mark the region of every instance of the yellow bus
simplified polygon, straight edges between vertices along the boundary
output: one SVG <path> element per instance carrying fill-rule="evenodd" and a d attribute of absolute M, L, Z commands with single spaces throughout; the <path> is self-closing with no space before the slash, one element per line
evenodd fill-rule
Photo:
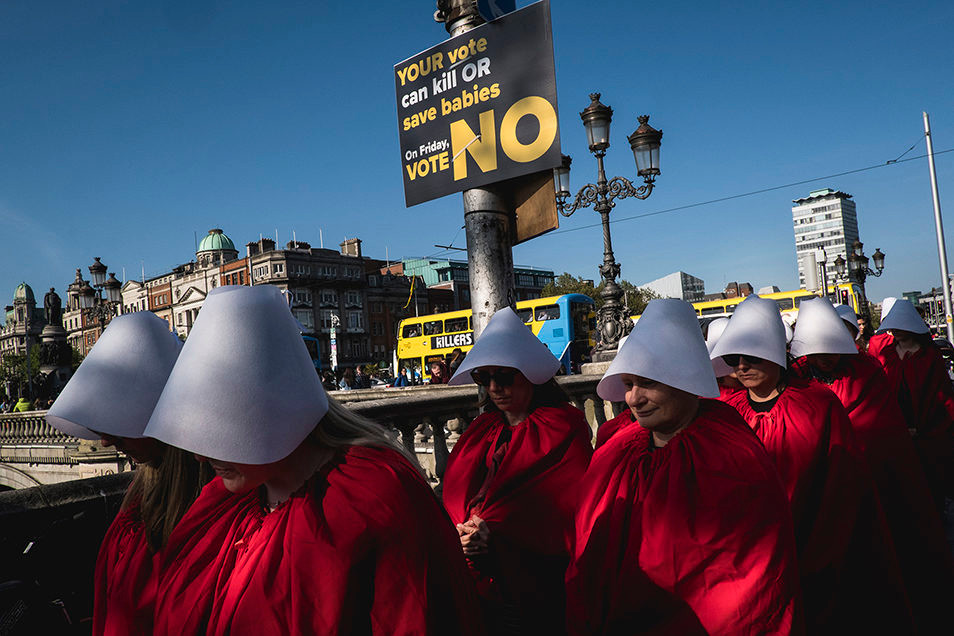
<path fill-rule="evenodd" d="M 594 300 L 580 293 L 562 295 L 517 302 L 517 313 L 532 331 L 560 361 L 566 374 L 577 372 L 595 344 L 596 321 Z M 429 364 L 436 360 L 450 361 L 458 348 L 465 355 L 474 345 L 472 311 L 468 309 L 408 318 L 401 321 L 398 328 L 397 351 L 399 369 L 408 368 L 425 380 L 429 378 Z"/>
<path fill-rule="evenodd" d="M 803 300 L 818 297 L 821 293 L 800 289 L 792 291 L 758 294 L 763 298 L 774 300 L 778 306 L 784 320 L 790 324 L 795 322 L 800 304 Z M 699 319 L 725 317 L 731 316 L 736 306 L 743 301 L 745 296 L 692 303 Z M 829 296 L 834 304 L 844 304 L 849 306 L 858 314 L 862 313 L 862 296 L 859 286 L 854 283 L 842 283 L 829 286 Z M 639 316 L 632 316 L 634 321 L 638 320 Z"/>

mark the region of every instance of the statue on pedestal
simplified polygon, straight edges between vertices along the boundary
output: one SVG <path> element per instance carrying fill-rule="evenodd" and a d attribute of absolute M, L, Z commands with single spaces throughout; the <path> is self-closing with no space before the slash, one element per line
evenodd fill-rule
<path fill-rule="evenodd" d="M 51 325 L 59 326 L 62 320 L 62 310 L 61 299 L 52 286 L 49 291 L 44 297 L 44 306 L 46 313 L 47 323 Z"/>

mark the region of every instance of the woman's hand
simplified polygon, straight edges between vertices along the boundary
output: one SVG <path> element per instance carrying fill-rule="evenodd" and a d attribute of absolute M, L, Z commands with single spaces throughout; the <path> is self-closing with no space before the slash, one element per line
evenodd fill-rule
<path fill-rule="evenodd" d="M 456 527 L 460 538 L 463 551 L 466 556 L 473 556 L 487 553 L 490 533 L 487 525 L 479 516 L 474 515 L 469 520 L 462 524 L 457 524 Z"/>

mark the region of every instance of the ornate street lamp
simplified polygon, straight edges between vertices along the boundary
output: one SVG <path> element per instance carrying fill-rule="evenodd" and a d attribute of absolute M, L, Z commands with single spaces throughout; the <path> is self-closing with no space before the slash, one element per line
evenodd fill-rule
<path fill-rule="evenodd" d="M 101 263 L 100 257 L 94 257 L 94 263 L 88 267 L 91 278 L 90 282 L 82 281 L 78 292 L 81 309 L 89 322 L 97 321 L 105 329 L 111 318 L 117 314 L 117 309 L 122 300 L 121 289 L 122 283 L 116 278 L 114 273 L 110 273 L 107 279 L 107 266 Z"/>
<path fill-rule="evenodd" d="M 883 274 L 885 254 L 878 247 L 872 256 L 876 270 L 869 269 L 869 259 L 864 253 L 862 241 L 855 241 L 851 252 L 848 259 L 848 277 L 857 281 L 861 290 L 863 303 L 862 307 L 865 318 L 870 321 L 866 291 L 865 286 L 865 282 L 868 276 L 879 277 Z"/>
<path fill-rule="evenodd" d="M 608 181 L 605 174 L 603 158 L 610 145 L 609 136 L 613 110 L 599 101 L 601 93 L 590 94 L 591 102 L 580 114 L 586 131 L 588 147 L 597 160 L 598 175 L 596 184 L 587 184 L 578 191 L 572 205 L 565 204 L 570 195 L 569 173 L 572 159 L 564 154 L 561 166 L 553 170 L 557 208 L 563 216 L 569 217 L 578 209 L 591 206 L 601 215 L 604 249 L 603 262 L 599 269 L 603 283 L 603 290 L 600 295 L 604 302 L 599 311 L 598 328 L 600 338 L 593 361 L 612 360 L 618 346 L 619 339 L 632 329 L 632 320 L 625 314 L 621 299 L 624 293 L 616 281 L 621 267 L 616 263 L 612 248 L 609 218 L 615 200 L 630 197 L 645 199 L 651 195 L 655 177 L 660 174 L 659 159 L 662 132 L 648 125 L 649 116 L 638 116 L 639 127 L 628 137 L 636 164 L 636 175 L 643 178 L 643 184 L 637 188 L 625 177 L 615 177 Z"/>

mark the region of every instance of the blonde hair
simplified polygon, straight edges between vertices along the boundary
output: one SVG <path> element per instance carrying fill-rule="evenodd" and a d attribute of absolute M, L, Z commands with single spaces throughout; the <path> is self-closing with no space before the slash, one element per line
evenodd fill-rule
<path fill-rule="evenodd" d="M 349 446 L 366 446 L 391 449 L 399 453 L 413 465 L 417 470 L 422 471 L 415 455 L 391 436 L 385 427 L 352 411 L 330 396 L 328 396 L 328 411 L 318 424 L 310 436 L 315 441 L 328 448 L 337 449 Z"/>
<path fill-rule="evenodd" d="M 198 462 L 190 452 L 158 442 L 164 448 L 159 466 L 139 465 L 121 506 L 123 510 L 138 506 L 138 515 L 144 526 L 147 543 L 152 551 L 156 552 L 164 546 L 176 525 L 198 496 L 203 486 L 211 480 L 213 473 L 207 464 Z"/>

